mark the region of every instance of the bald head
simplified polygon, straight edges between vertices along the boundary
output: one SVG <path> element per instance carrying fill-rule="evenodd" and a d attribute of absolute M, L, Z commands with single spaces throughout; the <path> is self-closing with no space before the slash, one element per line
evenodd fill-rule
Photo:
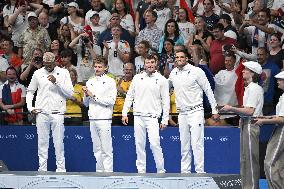
<path fill-rule="evenodd" d="M 47 13 L 43 12 L 41 12 L 38 17 L 40 25 L 43 27 L 46 27 L 48 25 L 49 17 Z"/>
<path fill-rule="evenodd" d="M 128 63 L 124 64 L 124 74 L 126 78 L 132 78 L 134 74 L 134 65 L 131 63 Z"/>

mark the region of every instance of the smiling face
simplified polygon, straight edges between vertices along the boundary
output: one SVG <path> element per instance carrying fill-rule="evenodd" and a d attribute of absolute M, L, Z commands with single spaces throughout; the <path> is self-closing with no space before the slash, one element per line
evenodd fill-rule
<path fill-rule="evenodd" d="M 181 51 L 180 52 L 176 52 L 175 56 L 175 60 L 176 66 L 180 69 L 182 69 L 187 63 L 187 57 L 185 53 Z"/>
<path fill-rule="evenodd" d="M 6 76 L 9 83 L 14 83 L 17 79 L 17 75 L 15 70 L 13 69 L 8 69 L 6 72 Z"/>
<path fill-rule="evenodd" d="M 155 72 L 157 67 L 157 62 L 155 58 L 146 58 L 144 63 L 144 67 L 147 74 L 151 74 Z"/>
<path fill-rule="evenodd" d="M 106 68 L 105 64 L 96 62 L 94 65 L 95 74 L 96 76 L 100 76 L 104 74 L 106 70 Z"/>

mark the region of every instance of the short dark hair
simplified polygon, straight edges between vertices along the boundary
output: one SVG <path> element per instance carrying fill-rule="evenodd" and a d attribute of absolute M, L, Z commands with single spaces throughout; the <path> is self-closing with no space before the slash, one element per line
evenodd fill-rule
<path fill-rule="evenodd" d="M 63 57 L 72 57 L 73 54 L 71 50 L 69 49 L 64 49 L 60 52 L 60 56 Z"/>
<path fill-rule="evenodd" d="M 148 49 L 151 47 L 149 42 L 145 40 L 141 40 L 143 41 L 139 42 L 139 44 L 142 44 Z"/>
<path fill-rule="evenodd" d="M 155 59 L 153 60 L 157 61 L 157 57 L 153 54 L 148 54 L 145 59 L 146 61 L 146 59 L 148 60 Z M 145 62 L 145 61 L 144 60 L 144 62 Z"/>
<path fill-rule="evenodd" d="M 180 53 L 184 53 L 186 57 L 189 57 L 189 55 L 186 49 L 182 50 L 179 50 L 175 52 L 175 54 Z"/>
<path fill-rule="evenodd" d="M 17 75 L 17 71 L 15 67 L 11 66 L 9 66 L 6 70 L 6 75 L 9 70 L 14 70 Z"/>
<path fill-rule="evenodd" d="M 147 9 L 144 14 L 144 15 L 148 12 L 150 12 L 155 18 L 156 21 L 158 17 L 157 12 L 151 9 Z"/>
<path fill-rule="evenodd" d="M 213 30 L 216 29 L 221 30 L 219 31 L 224 31 L 224 27 L 223 24 L 219 23 L 218 23 L 214 25 L 213 26 Z"/>
<path fill-rule="evenodd" d="M 94 57 L 93 64 L 93 65 L 96 64 L 103 64 L 106 68 L 108 64 L 106 59 L 102 56 L 101 55 L 97 55 L 95 59 Z"/>

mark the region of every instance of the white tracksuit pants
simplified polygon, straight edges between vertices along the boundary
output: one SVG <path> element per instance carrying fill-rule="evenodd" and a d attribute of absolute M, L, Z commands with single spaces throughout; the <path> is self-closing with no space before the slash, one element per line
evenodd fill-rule
<path fill-rule="evenodd" d="M 146 131 L 147 129 L 150 146 L 150 147 L 152 151 L 156 165 L 157 171 L 157 173 L 165 173 L 164 165 L 164 161 L 162 149 L 160 145 L 159 126 L 158 120 L 159 119 L 155 118 L 140 116 L 134 116 L 134 134 L 135 138 L 136 152 L 137 156 L 136 165 L 138 172 L 139 173 L 146 173 L 146 154 L 145 150 L 146 142 Z"/>
<path fill-rule="evenodd" d="M 91 136 L 93 144 L 93 149 L 94 155 L 96 159 L 96 172 L 113 172 L 113 149 L 112 145 L 111 126 L 111 120 L 90 120 L 90 128 Z"/>
<path fill-rule="evenodd" d="M 194 160 L 195 170 L 197 173 L 204 173 L 204 112 L 202 109 L 201 111 L 191 112 L 186 112 L 180 113 L 178 117 L 181 146 L 181 173 L 190 173 L 191 171 L 191 164 L 192 158 L 191 149 L 192 151 L 194 156 Z"/>
<path fill-rule="evenodd" d="M 49 141 L 50 129 L 52 132 L 52 134 L 55 151 L 56 159 L 56 165 L 57 167 L 56 172 L 66 172 L 65 166 L 64 147 L 63 138 L 64 140 L 64 115 L 54 114 L 47 114 L 39 113 L 36 117 L 36 121 L 38 140 L 38 149 L 39 163 L 39 167 L 38 171 L 47 171 L 47 163 L 48 155 Z"/>

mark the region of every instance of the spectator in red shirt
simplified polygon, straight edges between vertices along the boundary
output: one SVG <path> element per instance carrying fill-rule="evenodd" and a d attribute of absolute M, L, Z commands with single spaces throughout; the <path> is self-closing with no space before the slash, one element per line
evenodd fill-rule
<path fill-rule="evenodd" d="M 236 40 L 232 39 L 233 38 L 225 37 L 224 34 L 224 27 L 221 23 L 217 23 L 219 24 L 214 25 L 213 30 L 213 32 L 212 32 L 215 39 L 216 40 L 213 40 L 211 45 L 210 48 L 210 59 L 209 68 L 212 72 L 214 75 L 220 71 L 221 70 L 225 69 L 224 58 L 224 56 L 222 52 L 223 46 L 231 44 L 232 45 L 236 45 Z"/>

